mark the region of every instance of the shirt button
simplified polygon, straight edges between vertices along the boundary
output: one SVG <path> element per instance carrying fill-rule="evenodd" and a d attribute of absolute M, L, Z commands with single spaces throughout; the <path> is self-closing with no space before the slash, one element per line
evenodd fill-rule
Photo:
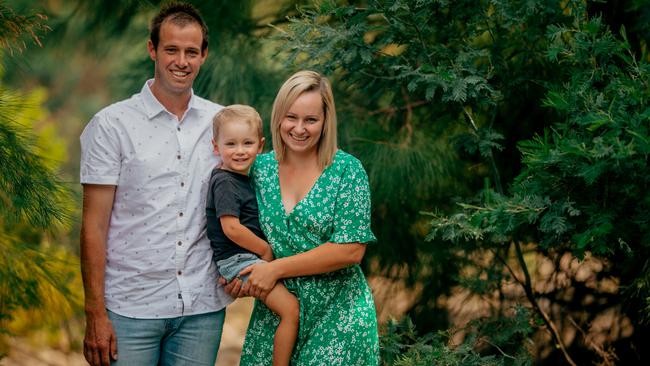
<path fill-rule="evenodd" d="M 181 182 L 180 185 L 182 187 L 184 187 L 184 182 Z"/>
<path fill-rule="evenodd" d="M 182 271 L 178 271 L 177 274 L 180 275 L 182 274 Z"/>
<path fill-rule="evenodd" d="M 182 245 L 182 241 L 180 241 L 177 243 L 179 247 L 180 246 Z"/>
<path fill-rule="evenodd" d="M 177 131 L 181 131 L 181 128 L 179 127 L 177 127 Z"/>
<path fill-rule="evenodd" d="M 181 155 L 177 155 L 177 159 L 181 160 L 179 159 L 181 159 Z"/>
<path fill-rule="evenodd" d="M 181 218 L 183 216 L 183 212 L 180 212 L 179 215 Z"/>

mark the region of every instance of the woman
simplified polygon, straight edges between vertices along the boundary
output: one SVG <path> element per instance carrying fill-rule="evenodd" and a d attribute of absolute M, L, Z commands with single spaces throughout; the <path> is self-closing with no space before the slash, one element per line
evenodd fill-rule
<path fill-rule="evenodd" d="M 242 274 L 250 273 L 249 279 L 242 292 L 263 299 L 278 280 L 283 280 L 286 287 L 297 296 L 300 304 L 300 328 L 292 360 L 292 365 L 377 365 L 379 352 L 376 315 L 372 295 L 359 265 L 368 243 L 376 240 L 370 228 L 370 200 L 367 176 L 360 162 L 352 156 L 337 149 L 335 106 L 329 81 L 316 72 L 300 71 L 289 78 L 280 89 L 274 103 L 271 126 L 274 151 L 258 156 L 251 173 L 256 189 L 262 227 L 277 259 L 271 262 L 257 264 L 247 268 Z M 240 365 L 269 365 L 272 359 L 273 331 L 278 323 L 277 317 L 260 302 L 256 301 L 241 357 Z M 237 294 L 239 284 L 231 285 L 227 289 Z"/>

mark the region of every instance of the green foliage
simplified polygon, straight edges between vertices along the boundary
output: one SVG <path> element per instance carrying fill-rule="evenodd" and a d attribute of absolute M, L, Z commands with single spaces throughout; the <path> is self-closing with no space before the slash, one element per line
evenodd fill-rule
<path fill-rule="evenodd" d="M 529 323 L 530 314 L 524 308 L 515 308 L 512 316 L 499 319 L 480 319 L 471 322 L 461 329 L 450 331 L 431 333 L 424 336 L 420 336 L 410 318 L 405 318 L 400 321 L 391 320 L 386 324 L 386 328 L 380 339 L 382 365 L 409 366 L 454 365 L 458 366 L 487 365 L 499 366 L 512 365 L 531 365 L 527 350 L 521 346 L 532 333 L 532 329 Z M 457 332 L 467 332 L 471 334 L 460 344 L 451 346 L 451 339 Z"/>
<path fill-rule="evenodd" d="M 650 320 L 650 292 L 647 285 L 650 244 L 649 220 L 650 216 L 650 177 L 648 164 L 650 131 L 648 102 L 650 95 L 649 65 L 645 55 L 638 56 L 633 53 L 623 27 L 617 39 L 598 17 L 590 19 L 577 18 L 572 26 L 550 26 L 547 35 L 549 41 L 548 58 L 557 63 L 558 73 L 565 81 L 561 83 L 545 83 L 548 91 L 542 102 L 545 107 L 554 110 L 557 116 L 553 124 L 541 134 L 517 143 L 522 156 L 523 170 L 514 178 L 507 195 L 488 188 L 468 203 L 459 203 L 460 211 L 452 215 L 434 214 L 428 239 L 439 238 L 462 245 L 463 250 L 507 249 L 512 242 L 537 242 L 543 251 L 570 251 L 581 259 L 587 252 L 613 261 L 612 273 L 620 277 L 622 288 L 628 288 L 626 300 L 634 318 Z M 631 305 L 639 301 L 645 305 Z"/>
<path fill-rule="evenodd" d="M 22 309 L 36 309 L 58 301 L 57 305 L 63 307 L 58 310 L 63 311 L 71 305 L 62 299 L 73 300 L 73 294 L 65 285 L 73 281 L 73 272 L 66 268 L 76 265 L 52 248 L 41 247 L 34 248 L 34 243 L 22 243 L 20 238 L 12 237 L 2 234 L 0 238 L 0 265 L 2 269 L 0 273 L 0 316 L 0 324 L 7 323 L 15 312 Z M 0 327 L 0 333 L 7 331 L 4 327 Z"/>
<path fill-rule="evenodd" d="M 555 328 L 542 312 L 529 270 L 537 254 L 559 258 L 566 250 L 581 258 L 589 253 L 611 261 L 612 267 L 600 275 L 618 277 L 629 293 L 639 295 L 625 304 L 625 315 L 638 320 L 636 309 L 648 307 L 647 280 L 648 263 L 648 125 L 648 54 L 635 54 L 632 50 L 646 50 L 647 21 L 638 17 L 650 8 L 637 2 L 623 9 L 612 3 L 610 10 L 630 11 L 632 38 L 613 36 L 603 18 L 588 11 L 602 8 L 585 1 L 504 1 L 373 0 L 351 5 L 346 2 L 325 1 L 301 11 L 279 34 L 290 67 L 313 68 L 333 76 L 340 114 L 356 121 L 351 125 L 342 119 L 342 146 L 358 155 L 368 169 L 373 193 L 373 223 L 380 241 L 369 253 L 379 256 L 387 274 L 393 266 L 408 265 L 412 276 L 424 285 L 420 301 L 411 310 L 418 327 L 427 331 L 445 326 L 431 321 L 432 314 L 445 313 L 432 299 L 447 293 L 452 285 L 464 285 L 479 293 L 496 295 L 502 300 L 493 312 L 498 314 L 506 303 L 505 282 L 516 283 L 547 329 Z M 552 293 L 544 296 L 554 306 L 584 315 L 581 298 Z M 603 309 L 616 309 L 622 300 L 607 298 L 581 323 L 588 327 Z M 408 158 L 411 148 L 430 161 Z M 554 349 L 570 361 L 567 350 L 561 346 Z M 561 344 L 559 331 L 553 330 L 554 344 Z M 596 289 L 587 289 L 589 296 L 601 296 Z M 422 220 L 428 220 L 430 230 L 423 230 Z"/>
<path fill-rule="evenodd" d="M 408 284 L 421 283 L 421 296 L 409 312 L 422 333 L 446 328 L 448 315 L 442 301 L 453 286 L 463 286 L 480 295 L 501 301 L 490 309 L 496 320 L 482 327 L 472 322 L 461 345 L 449 345 L 450 332 L 421 338 L 414 330 L 388 330 L 384 359 L 405 364 L 458 364 L 463 361 L 488 364 L 525 364 L 528 334 L 509 322 L 512 317 L 500 317 L 511 303 L 523 300 L 503 291 L 508 283 L 528 289 L 533 308 L 538 298 L 564 314 L 577 314 L 579 325 L 588 329 L 600 314 L 620 311 L 634 326 L 634 335 L 613 346 L 623 363 L 641 363 L 622 356 L 646 352 L 640 337 L 647 331 L 640 319 L 650 313 L 647 170 L 648 128 L 647 44 L 650 8 L 645 1 L 598 2 L 577 0 L 459 0 L 281 1 L 196 1 L 211 29 L 210 55 L 195 84 L 195 92 L 223 104 L 248 102 L 261 110 L 262 116 L 269 116 L 271 101 L 281 81 L 298 68 L 312 68 L 330 75 L 335 88 L 341 147 L 361 158 L 370 176 L 373 198 L 373 228 L 380 241 L 367 249 L 382 274 L 400 273 L 394 269 L 409 268 Z M 33 64 L 12 58 L 11 71 L 4 76 L 14 86 L 37 83 L 52 92 L 47 106 L 63 115 L 80 114 L 79 120 L 61 122 L 76 144 L 80 124 L 105 103 L 131 95 L 151 75 L 152 65 L 145 50 L 147 20 L 152 16 L 160 1 L 111 2 L 91 0 L 70 2 L 8 2 L 19 13 L 34 6 L 43 7 L 54 30 L 43 50 L 29 49 Z M 557 261 L 566 250 L 580 256 L 593 254 L 609 261 L 598 277 L 614 277 L 626 296 L 603 296 L 599 289 L 575 286 L 575 295 L 559 290 L 538 294 L 526 280 L 526 272 L 534 269 L 536 255 Z M 13 236 L 32 244 L 43 237 L 27 227 L 25 218 Z M 570 351 L 583 355 L 593 351 L 576 336 Z M 21 124 L 11 124 L 13 133 L 26 137 Z M 549 358 L 556 361 L 557 347 L 552 344 Z M 621 29 L 620 24 L 626 24 L 620 37 L 607 31 Z M 597 362 L 598 358 L 585 356 L 581 364 Z M 279 35 L 272 40 L 262 39 L 273 30 Z M 582 301 L 595 296 L 593 307 Z M 534 344 L 535 352 L 547 344 Z M 59 63 L 62 54 L 69 62 Z"/>
<path fill-rule="evenodd" d="M 53 142 L 38 140 L 31 128 L 33 115 L 28 111 L 40 108 L 37 94 L 24 95 L 11 91 L 0 84 L 0 184 L 0 291 L 0 335 L 8 334 L 10 323 L 18 312 L 45 308 L 62 310 L 70 307 L 69 301 L 75 301 L 68 286 L 74 275 L 65 253 L 45 244 L 47 236 L 66 225 L 69 219 L 69 193 L 53 169 L 60 163 L 50 159 L 60 154 L 45 155 L 55 151 Z M 20 42 L 23 33 L 28 33 L 38 43 L 35 29 L 46 29 L 46 25 L 33 21 L 40 18 L 19 16 L 4 5 L 0 3 L 0 43 Z M 6 349 L 0 337 L 0 358 Z M 36 107 L 28 103 L 38 100 Z M 25 45 L 18 43 L 18 49 L 22 49 Z M 23 24 L 23 28 L 17 28 L 17 24 Z M 7 14 L 12 18 L 6 19 Z"/>
<path fill-rule="evenodd" d="M 390 0 L 364 2 L 363 6 L 324 1 L 313 7 L 305 8 L 279 34 L 289 67 L 313 68 L 333 76 L 340 116 L 341 146 L 360 157 L 369 173 L 373 197 L 373 225 L 378 234 L 379 246 L 369 248 L 370 255 L 377 256 L 388 274 L 393 266 L 408 265 L 411 280 L 425 283 L 425 295 L 434 297 L 446 294 L 459 280 L 455 273 L 465 264 L 455 259 L 454 248 L 440 245 L 433 248 L 425 242 L 426 230 L 420 211 L 436 207 L 448 213 L 453 196 L 469 196 L 483 185 L 485 178 L 500 191 L 502 179 L 510 180 L 517 165 L 495 160 L 495 153 L 513 154 L 506 149 L 518 135 L 530 135 L 542 127 L 539 122 L 547 112 L 529 101 L 542 96 L 539 79 L 553 80 L 554 76 L 548 66 L 545 36 L 547 24 L 570 24 L 572 19 L 565 12 L 581 10 L 580 3 L 566 2 L 564 10 L 559 4 L 538 5 L 527 1 L 425 1 Z M 417 305 L 413 316 L 421 326 L 431 314 L 443 311 Z M 424 327 L 445 327 L 444 320 L 438 319 Z M 476 230 L 471 236 L 483 235 Z"/>
<path fill-rule="evenodd" d="M 558 121 L 541 136 L 519 142 L 524 168 L 514 181 L 508 195 L 501 195 L 488 189 L 481 195 L 479 204 L 459 204 L 464 211 L 449 218 L 438 216 L 433 220 L 430 238 L 441 235 L 447 240 L 480 240 L 486 243 L 499 243 L 512 240 L 532 239 L 547 248 L 568 246 L 579 257 L 587 251 L 600 255 L 613 257 L 644 253 L 648 250 L 650 199 L 647 189 L 650 179 L 648 172 L 649 136 L 648 128 L 650 87 L 648 62 L 631 54 L 626 40 L 617 41 L 596 18 L 576 28 L 560 31 L 573 35 L 562 43 L 556 43 L 560 37 L 555 30 L 550 36 L 569 83 L 551 87 L 543 104 L 558 111 Z"/>
<path fill-rule="evenodd" d="M 0 2 L 0 48 L 13 52 L 15 50 L 22 51 L 27 47 L 26 39 L 30 39 L 37 44 L 41 45 L 40 36 L 50 29 L 45 22 L 46 17 L 42 14 L 35 14 L 26 16 L 17 14 L 9 7 Z"/>
<path fill-rule="evenodd" d="M 20 96 L 0 87 L 0 159 L 3 163 L 0 169 L 0 198 L 4 203 L 0 209 L 0 216 L 5 225 L 15 225 L 20 222 L 26 222 L 38 228 L 51 228 L 61 224 L 67 219 L 64 200 L 68 198 L 65 193 L 65 189 L 44 158 L 35 148 L 33 138 L 13 118 L 27 107 L 22 104 Z"/>

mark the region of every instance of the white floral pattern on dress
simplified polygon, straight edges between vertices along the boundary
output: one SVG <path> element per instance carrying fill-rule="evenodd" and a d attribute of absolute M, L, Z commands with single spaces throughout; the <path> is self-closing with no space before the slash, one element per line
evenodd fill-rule
<path fill-rule="evenodd" d="M 294 255 L 311 249 L 327 242 L 342 243 L 366 243 L 377 241 L 370 228 L 370 195 L 367 175 L 358 159 L 338 149 L 331 166 L 325 169 L 310 191 L 295 207 L 290 214 L 285 213 L 280 194 L 278 171 L 278 163 L 273 152 L 258 156 L 251 173 L 257 194 L 261 225 L 277 258 Z M 320 275 L 291 278 L 284 280 L 285 286 L 296 295 L 300 303 L 300 327 L 291 365 L 374 366 L 379 364 L 379 352 L 376 315 L 373 298 L 361 269 L 358 264 L 341 270 Z M 241 365 L 272 365 L 273 337 L 279 319 L 263 303 L 256 301 L 240 360 Z"/>

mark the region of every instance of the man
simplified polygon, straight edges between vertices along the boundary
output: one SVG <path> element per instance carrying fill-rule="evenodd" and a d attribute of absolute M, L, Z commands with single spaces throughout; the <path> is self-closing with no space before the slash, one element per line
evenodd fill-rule
<path fill-rule="evenodd" d="M 82 133 L 81 182 L 83 186 L 83 208 L 81 238 L 81 265 L 85 294 L 86 330 L 83 353 L 90 365 L 214 365 L 220 340 L 225 306 L 232 301 L 218 284 L 209 241 L 206 236 L 205 199 L 209 174 L 218 161 L 211 152 L 211 118 L 222 107 L 194 95 L 191 87 L 208 53 L 207 29 L 197 10 L 189 4 L 172 3 L 163 7 L 152 22 L 148 51 L 155 64 L 154 79 L 147 81 L 139 94 L 105 108 L 95 115 Z"/>

